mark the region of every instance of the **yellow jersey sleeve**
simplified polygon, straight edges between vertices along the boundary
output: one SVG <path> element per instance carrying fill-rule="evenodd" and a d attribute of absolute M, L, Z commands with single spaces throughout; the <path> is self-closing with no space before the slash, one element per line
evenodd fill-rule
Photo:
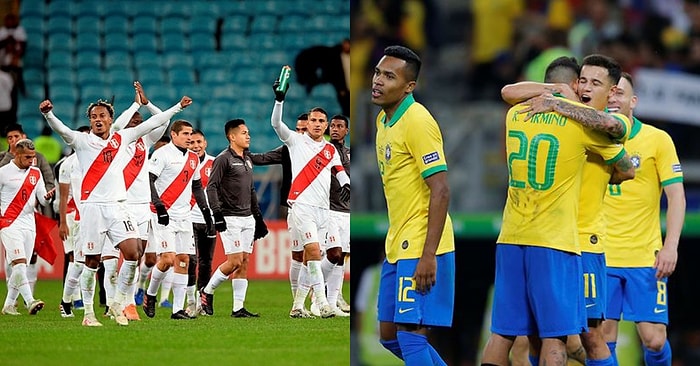
<path fill-rule="evenodd" d="M 657 162 L 656 166 L 661 185 L 664 186 L 674 183 L 678 183 L 683 181 L 682 168 L 677 155 L 675 146 L 670 136 L 664 131 L 658 130 L 657 138 L 658 142 L 658 147 L 656 156 Z"/>
<path fill-rule="evenodd" d="M 406 135 L 407 142 L 406 147 L 415 160 L 417 166 L 422 178 L 424 179 L 438 172 L 447 170 L 447 165 L 443 148 L 443 139 L 437 123 L 429 114 L 423 115 L 422 110 L 419 110 L 416 118 L 409 120 L 410 124 L 407 130 L 419 132 L 421 133 L 411 133 Z"/>

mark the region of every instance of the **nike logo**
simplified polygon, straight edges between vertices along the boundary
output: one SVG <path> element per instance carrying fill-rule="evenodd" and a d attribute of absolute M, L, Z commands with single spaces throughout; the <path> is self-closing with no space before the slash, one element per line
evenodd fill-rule
<path fill-rule="evenodd" d="M 415 308 L 409 308 L 405 309 L 399 308 L 399 311 L 398 309 L 399 314 L 401 314 L 405 313 L 414 309 Z"/>
<path fill-rule="evenodd" d="M 596 304 L 594 303 L 592 304 L 586 304 L 586 308 L 590 308 L 596 306 Z"/>
<path fill-rule="evenodd" d="M 662 309 L 654 308 L 654 313 L 656 314 L 661 313 L 666 311 L 666 309 Z"/>

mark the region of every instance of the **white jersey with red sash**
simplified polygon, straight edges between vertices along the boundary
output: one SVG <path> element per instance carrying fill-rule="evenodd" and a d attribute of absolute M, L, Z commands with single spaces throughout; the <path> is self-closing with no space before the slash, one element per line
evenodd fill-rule
<path fill-rule="evenodd" d="M 206 189 L 215 157 L 205 154 L 204 159 L 200 162 L 199 171 L 201 179 L 201 184 L 203 189 Z M 205 224 L 205 221 L 200 209 L 195 200 L 194 195 L 192 195 L 190 202 L 192 208 L 191 213 L 191 219 L 193 223 Z"/>
<path fill-rule="evenodd" d="M 190 216 L 191 209 L 190 200 L 192 196 L 192 180 L 200 180 L 199 163 L 199 159 L 196 153 L 186 149 L 184 153 L 171 142 L 157 150 L 152 154 L 149 172 L 154 174 L 159 178 L 155 181 L 155 185 L 158 195 L 165 206 L 171 219 L 188 220 Z M 153 206 L 151 211 L 155 212 Z"/>
<path fill-rule="evenodd" d="M 127 191 L 127 203 L 145 204 L 150 202 L 150 188 L 148 168 L 149 164 L 148 155 L 149 150 L 154 144 L 149 135 L 145 135 L 127 147 L 127 151 L 130 157 L 124 170 L 124 179 Z"/>
<path fill-rule="evenodd" d="M 0 168 L 0 230 L 11 226 L 18 229 L 35 230 L 34 208 L 37 202 L 37 196 L 41 197 L 40 202 L 43 204 L 47 203 L 44 198 L 46 191 L 43 179 L 40 170 L 36 167 L 30 167 L 27 169 L 20 169 L 13 161 L 8 164 Z"/>
<path fill-rule="evenodd" d="M 288 198 L 290 204 L 296 201 L 319 207 L 329 208 L 330 202 L 329 190 L 330 191 L 331 168 L 335 168 L 338 172 L 344 170 L 339 156 L 334 146 L 325 140 L 318 142 L 313 140 L 306 134 L 292 134 L 285 143 L 289 146 L 292 169 L 292 182 Z"/>
<path fill-rule="evenodd" d="M 75 220 L 79 222 L 79 196 L 77 199 L 73 194 L 73 192 L 79 192 L 82 181 L 82 176 L 76 154 L 72 154 L 64 160 L 59 170 L 58 180 L 59 184 L 69 184 L 70 188 L 68 194 L 67 209 L 66 213 L 70 213 L 75 212 Z"/>

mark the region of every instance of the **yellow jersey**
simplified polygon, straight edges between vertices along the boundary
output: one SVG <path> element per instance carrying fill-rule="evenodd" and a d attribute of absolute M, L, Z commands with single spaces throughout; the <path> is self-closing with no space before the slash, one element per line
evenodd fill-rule
<path fill-rule="evenodd" d="M 389 226 L 385 244 L 387 262 L 394 263 L 399 259 L 418 259 L 422 254 L 427 233 L 430 190 L 424 180 L 434 174 L 448 170 L 443 147 L 443 139 L 437 123 L 425 107 L 415 101 L 412 94 L 408 94 L 400 104 L 391 120 L 387 122 L 384 110 L 379 113 L 376 120 L 377 131 L 376 138 L 377 159 L 388 208 Z M 436 255 L 454 251 L 454 234 L 451 220 L 448 213 Z"/>
<path fill-rule="evenodd" d="M 619 185 L 609 185 L 604 201 L 604 211 L 608 225 L 605 249 L 607 265 L 611 267 L 650 267 L 654 265 L 656 252 L 662 248 L 660 220 L 660 200 L 663 187 L 669 185 L 683 182 L 683 174 L 673 141 L 665 131 L 643 123 L 634 118 L 631 135 L 625 146 L 636 169 L 634 179 L 625 181 Z"/>
<path fill-rule="evenodd" d="M 613 167 L 605 162 L 602 157 L 596 154 L 588 153 L 582 172 L 582 183 L 579 207 L 578 227 L 580 244 L 582 252 L 595 253 L 604 253 L 604 246 L 606 234 L 606 224 L 603 212 L 603 202 L 608 184 L 613 172 Z M 624 135 L 614 141 L 623 143 L 628 139 L 631 129 L 631 124 L 628 117 L 618 113 L 610 114 L 624 124 Z"/>
<path fill-rule="evenodd" d="M 509 109 L 506 118 L 506 146 L 509 174 L 509 186 L 498 243 L 546 247 L 563 251 L 580 254 L 577 225 L 579 199 L 581 184 L 581 170 L 586 157 L 586 152 L 590 151 L 603 157 L 607 163 L 613 163 L 623 157 L 625 152 L 621 144 L 613 143 L 609 137 L 604 134 L 585 128 L 575 121 L 554 112 L 535 114 L 526 122 L 526 115 L 518 112 L 527 106 L 520 104 Z M 583 104 L 567 101 L 577 105 L 584 106 Z"/>

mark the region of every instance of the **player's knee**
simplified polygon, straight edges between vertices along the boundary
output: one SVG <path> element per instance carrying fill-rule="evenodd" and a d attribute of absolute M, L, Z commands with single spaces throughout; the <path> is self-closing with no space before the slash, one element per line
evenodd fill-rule
<path fill-rule="evenodd" d="M 661 351 L 664 346 L 666 342 L 666 331 L 659 331 L 655 330 L 647 333 L 641 336 L 642 341 L 644 345 L 644 347 L 652 351 L 657 352 Z"/>
<path fill-rule="evenodd" d="M 146 253 L 145 256 L 144 262 L 147 267 L 152 267 L 157 263 L 157 259 L 155 253 Z"/>
<path fill-rule="evenodd" d="M 326 252 L 326 254 L 328 261 L 336 265 L 340 264 L 342 260 L 342 249 L 338 247 L 334 247 L 336 248 L 329 248 Z"/>
<path fill-rule="evenodd" d="M 292 254 L 292 259 L 297 262 L 303 262 L 303 252 L 301 251 L 293 251 Z"/>

